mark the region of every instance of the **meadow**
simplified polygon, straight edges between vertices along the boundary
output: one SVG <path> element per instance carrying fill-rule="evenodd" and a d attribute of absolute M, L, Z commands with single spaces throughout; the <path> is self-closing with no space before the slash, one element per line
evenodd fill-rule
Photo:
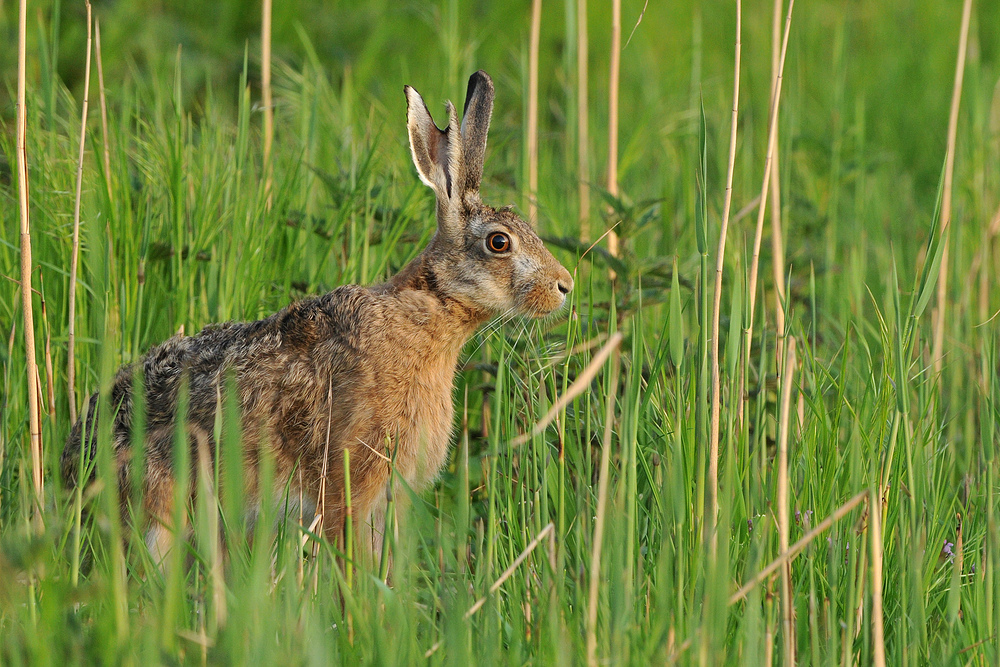
<path fill-rule="evenodd" d="M 35 380 L 26 358 L 16 111 L 19 2 L 7 1 L 0 13 L 0 664 L 405 664 L 994 665 L 1000 660 L 1000 462 L 1000 45 L 1000 5 L 933 0 L 745 2 L 737 41 L 737 2 L 621 3 L 620 44 L 614 38 L 616 2 L 275 2 L 267 40 L 259 4 L 104 0 L 92 8 L 100 30 L 89 31 L 85 3 L 45 0 L 28 4 L 26 40 L 26 143 Z M 205 469 L 166 569 L 153 563 L 141 537 L 122 524 L 110 456 L 97 456 L 97 483 L 85 491 L 64 489 L 58 472 L 62 445 L 87 395 L 108 387 L 116 369 L 180 330 L 190 335 L 209 323 L 262 318 L 296 300 L 349 283 L 379 283 L 415 256 L 434 234 L 434 195 L 418 180 L 406 144 L 404 83 L 419 89 L 440 125 L 446 99 L 463 104 L 466 79 L 479 68 L 493 75 L 497 93 L 482 190 L 486 203 L 516 205 L 576 279 L 567 307 L 553 317 L 488 325 L 465 347 L 456 381 L 456 425 L 451 459 L 432 492 L 401 499 L 389 508 L 387 557 L 370 564 L 296 520 L 271 520 L 243 521 L 241 485 L 227 481 L 240 464 L 239 436 L 220 438 L 215 470 Z M 781 69 L 780 102 L 772 114 L 773 75 Z M 39 412 L 38 450 L 32 447 L 32 403 Z M 734 115 L 734 60 L 741 62 Z"/>

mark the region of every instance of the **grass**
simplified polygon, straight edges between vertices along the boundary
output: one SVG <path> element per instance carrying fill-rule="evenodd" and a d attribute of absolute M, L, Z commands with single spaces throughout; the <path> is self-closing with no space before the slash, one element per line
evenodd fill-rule
<path fill-rule="evenodd" d="M 165 572 L 153 565 L 143 543 L 120 525 L 112 482 L 78 495 L 61 489 L 57 460 L 70 425 L 67 373 L 68 297 L 87 29 L 83 7 L 55 1 L 29 13 L 27 109 L 35 328 L 43 411 L 44 530 L 33 524 L 27 381 L 21 313 L 13 99 L 1 96 L 0 226 L 0 387 L 0 663 L 578 664 L 599 663 L 769 664 L 873 664 L 884 651 L 886 664 L 995 664 L 1000 656 L 997 434 L 1000 415 L 999 223 L 1000 189 L 1000 16 L 990 3 L 974 4 L 957 132 L 948 263 L 942 264 L 938 215 L 961 7 L 931 0 L 797 3 L 791 25 L 778 125 L 786 286 L 784 332 L 775 331 L 775 287 L 766 243 L 756 296 L 749 294 L 753 228 L 767 150 L 772 11 L 761 4 L 743 6 L 741 99 L 720 307 L 718 517 L 710 516 L 710 299 L 729 163 L 736 8 L 729 2 L 651 4 L 621 55 L 617 197 L 606 193 L 611 8 L 589 2 L 588 68 L 578 70 L 577 0 L 543 4 L 539 31 L 537 205 L 540 231 L 577 278 L 569 309 L 553 319 L 486 328 L 467 347 L 455 394 L 457 418 L 454 453 L 433 492 L 394 500 L 391 586 L 379 564 L 352 563 L 295 518 L 242 523 L 242 489 L 226 475 L 240 466 L 233 410 L 219 414 L 219 460 L 200 460 L 199 495 L 184 518 L 192 532 Z M 490 203 L 528 203 L 529 10 L 520 4 L 407 3 L 328 8 L 304 0 L 273 7 L 274 144 L 265 166 L 258 14 L 223 1 L 210 16 L 201 4 L 113 3 L 93 9 L 102 27 L 103 87 L 92 77 L 83 175 L 75 350 L 78 399 L 108 385 L 115 369 L 182 328 L 188 334 L 211 322 L 262 317 L 299 298 L 347 283 L 380 281 L 416 254 L 433 232 L 433 196 L 415 177 L 405 144 L 403 83 L 415 85 L 437 112 L 445 96 L 462 103 L 465 75 L 484 67 L 498 84 L 483 190 Z M 587 138 L 591 206 L 580 211 L 577 70 L 590 75 Z M 940 271 L 948 274 L 942 371 L 933 373 L 933 310 Z M 619 257 L 579 240 L 582 218 L 594 240 L 617 223 Z M 0 48 L 0 71 L 13 91 L 16 36 Z M 558 403 L 599 354 L 595 378 L 569 402 Z M 0 32 L 15 36 L 17 3 L 0 5 Z M 627 35 L 644 6 L 632 0 L 621 7 Z M 798 361 L 779 369 L 779 332 Z M 107 140 L 95 111 L 101 94 L 107 99 Z M 97 457 L 98 477 L 111 480 L 109 459 Z M 757 585 L 733 595 L 772 563 Z M 703 533 L 717 524 L 717 550 Z"/>

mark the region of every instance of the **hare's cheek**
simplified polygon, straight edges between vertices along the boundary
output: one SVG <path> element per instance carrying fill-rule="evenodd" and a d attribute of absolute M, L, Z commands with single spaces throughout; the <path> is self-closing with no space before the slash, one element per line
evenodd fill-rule
<path fill-rule="evenodd" d="M 481 305 L 495 312 L 503 312 L 513 307 L 511 291 L 505 286 L 495 281 L 486 281 L 478 286 L 479 293 L 477 300 Z"/>

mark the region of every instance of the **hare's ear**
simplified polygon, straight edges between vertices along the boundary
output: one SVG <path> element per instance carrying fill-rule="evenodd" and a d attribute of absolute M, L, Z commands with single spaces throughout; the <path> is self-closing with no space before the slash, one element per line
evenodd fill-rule
<path fill-rule="evenodd" d="M 491 78 L 481 70 L 473 74 L 469 80 L 461 128 L 462 141 L 464 146 L 465 174 L 464 188 L 466 192 L 472 191 L 478 192 L 482 180 L 487 138 L 494 103 L 494 87 Z"/>
<path fill-rule="evenodd" d="M 407 126 L 412 157 L 421 180 L 436 192 L 439 208 L 443 207 L 447 213 L 457 212 L 456 206 L 460 201 L 459 184 L 462 178 L 462 148 L 456 111 L 453 105 L 448 101 L 449 127 L 443 131 L 437 128 L 420 94 L 410 86 L 404 86 L 407 99 Z"/>

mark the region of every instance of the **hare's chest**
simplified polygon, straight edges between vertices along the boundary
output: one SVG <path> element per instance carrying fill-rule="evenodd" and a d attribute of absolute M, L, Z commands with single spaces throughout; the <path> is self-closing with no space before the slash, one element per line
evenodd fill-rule
<path fill-rule="evenodd" d="M 453 367 L 439 372 L 417 376 L 407 389 L 405 399 L 405 407 L 400 414 L 397 423 L 400 434 L 397 461 L 398 470 L 409 483 L 418 489 L 424 488 L 434 481 L 447 459 L 453 427 L 454 411 L 452 391 L 454 371 Z"/>

